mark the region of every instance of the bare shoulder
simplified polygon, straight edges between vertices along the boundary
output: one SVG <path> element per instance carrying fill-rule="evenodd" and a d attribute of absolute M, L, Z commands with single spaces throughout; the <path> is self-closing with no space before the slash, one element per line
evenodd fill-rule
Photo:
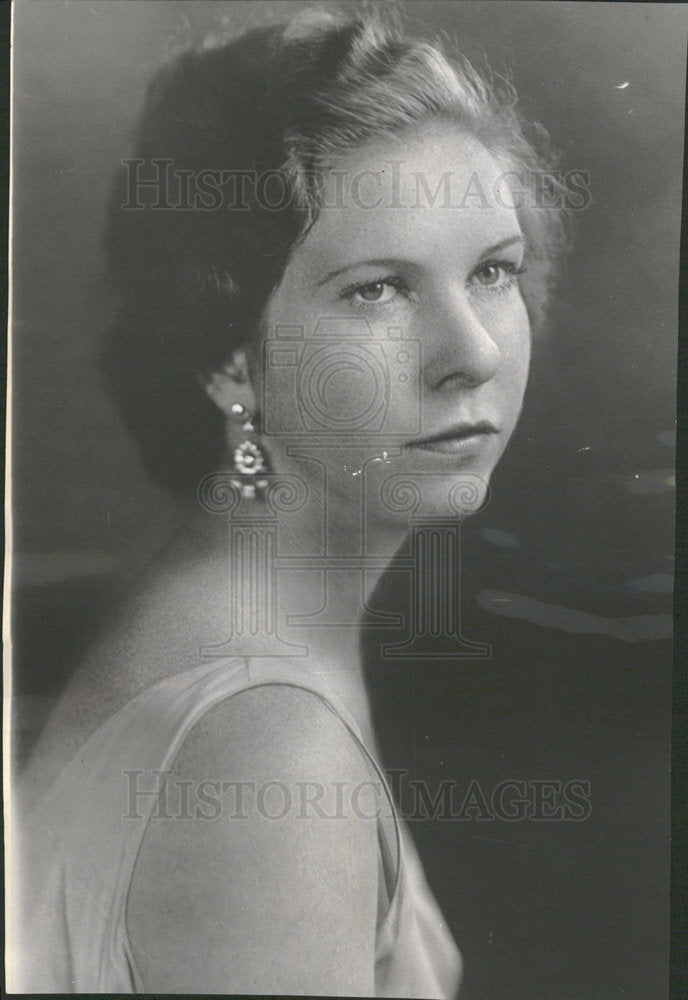
<path fill-rule="evenodd" d="M 225 761 L 233 767 L 242 759 L 258 772 L 278 766 L 295 770 L 325 767 L 328 772 L 339 770 L 349 775 L 354 771 L 361 776 L 368 773 L 368 765 L 356 741 L 339 716 L 318 695 L 307 688 L 286 682 L 268 682 L 244 690 L 222 701 L 203 716 L 185 742 L 176 762 L 179 768 L 201 769 L 209 763 L 220 764 Z"/>
<path fill-rule="evenodd" d="M 378 863 L 376 812 L 382 801 L 362 752 L 340 719 L 314 694 L 288 685 L 271 685 L 242 691 L 210 710 L 187 738 L 175 763 L 164 816 L 153 816 L 143 841 L 129 895 L 127 926 L 132 948 L 147 991 L 190 992 L 369 994 L 373 989 Z"/>
<path fill-rule="evenodd" d="M 71 673 L 50 711 L 49 717 L 24 771 L 24 779 L 32 788 L 31 795 L 38 795 L 102 724 L 145 689 L 173 675 L 181 673 L 198 665 L 200 647 L 204 644 L 217 644 L 226 640 L 229 627 L 226 621 L 226 600 L 223 613 L 223 570 L 226 577 L 226 568 L 208 558 L 179 561 L 174 566 L 153 567 L 112 613 L 109 622 Z"/>

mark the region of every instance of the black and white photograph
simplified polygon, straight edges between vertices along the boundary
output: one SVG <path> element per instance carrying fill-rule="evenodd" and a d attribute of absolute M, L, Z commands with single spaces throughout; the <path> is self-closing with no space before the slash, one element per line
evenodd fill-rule
<path fill-rule="evenodd" d="M 688 4 L 470 0 L 18 0 L 12 6 L 10 285 L 5 663 L 6 992 L 17 994 L 380 997 L 438 1000 L 668 1000 L 678 321 Z"/>

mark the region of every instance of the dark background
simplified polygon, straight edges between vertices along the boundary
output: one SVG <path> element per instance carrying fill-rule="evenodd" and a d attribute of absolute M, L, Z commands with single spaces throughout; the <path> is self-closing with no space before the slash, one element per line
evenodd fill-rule
<path fill-rule="evenodd" d="M 464 1000 L 654 1000 L 666 996 L 669 694 L 671 655 L 667 641 L 632 643 L 605 638 L 593 627 L 581 633 L 504 618 L 479 607 L 475 596 L 487 587 L 606 617 L 669 614 L 673 581 L 673 493 L 676 338 L 687 4 L 529 3 L 400 2 L 413 32 L 450 34 L 468 57 L 512 75 L 526 113 L 546 125 L 568 168 L 590 171 L 592 204 L 574 217 L 575 243 L 556 297 L 546 338 L 536 345 L 531 382 L 520 428 L 494 479 L 491 503 L 463 529 L 464 636 L 493 644 L 489 662 L 378 664 L 374 632 L 365 639 L 387 766 L 405 767 L 432 786 L 445 777 L 490 788 L 502 779 L 584 779 L 592 784 L 592 814 L 584 823 L 412 822 L 428 875 L 467 961 Z M 150 72 L 168 55 L 225 22 L 238 28 L 286 17 L 306 4 L 33 0 L 15 5 L 12 360 L 14 605 L 13 644 L 19 756 L 23 758 L 69 671 L 133 579 L 178 524 L 183 513 L 148 480 L 97 375 L 97 356 L 115 306 L 104 277 L 101 237 L 112 170 L 128 152 Z M 398 609 L 404 589 L 390 572 L 376 599 Z"/>

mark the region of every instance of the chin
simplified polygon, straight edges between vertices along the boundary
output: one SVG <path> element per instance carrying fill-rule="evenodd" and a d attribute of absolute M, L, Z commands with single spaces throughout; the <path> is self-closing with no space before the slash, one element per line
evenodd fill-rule
<path fill-rule="evenodd" d="M 476 512 L 485 506 L 489 499 L 489 482 L 493 467 L 493 463 L 475 462 L 447 468 L 435 463 L 419 468 L 417 463 L 410 467 L 407 463 L 390 463 L 383 474 L 370 483 L 369 499 L 371 512 L 378 519 L 398 524 L 403 519 L 410 526 L 412 520 L 420 518 L 434 518 L 451 520 L 462 519 Z"/>

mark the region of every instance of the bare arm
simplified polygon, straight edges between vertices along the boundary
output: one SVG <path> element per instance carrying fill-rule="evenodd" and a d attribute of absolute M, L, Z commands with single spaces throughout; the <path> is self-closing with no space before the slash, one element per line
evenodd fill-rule
<path fill-rule="evenodd" d="M 272 687 L 243 692 L 210 711 L 193 731 L 177 758 L 174 780 L 187 781 L 187 804 L 171 793 L 167 812 L 177 819 L 152 818 L 133 875 L 127 910 L 127 925 L 134 956 L 148 992 L 191 993 L 373 994 L 378 870 L 377 828 L 373 816 L 379 801 L 368 784 L 370 776 L 360 752 L 342 725 L 313 695 L 292 688 Z M 236 782 L 247 782 L 239 802 Z"/>

